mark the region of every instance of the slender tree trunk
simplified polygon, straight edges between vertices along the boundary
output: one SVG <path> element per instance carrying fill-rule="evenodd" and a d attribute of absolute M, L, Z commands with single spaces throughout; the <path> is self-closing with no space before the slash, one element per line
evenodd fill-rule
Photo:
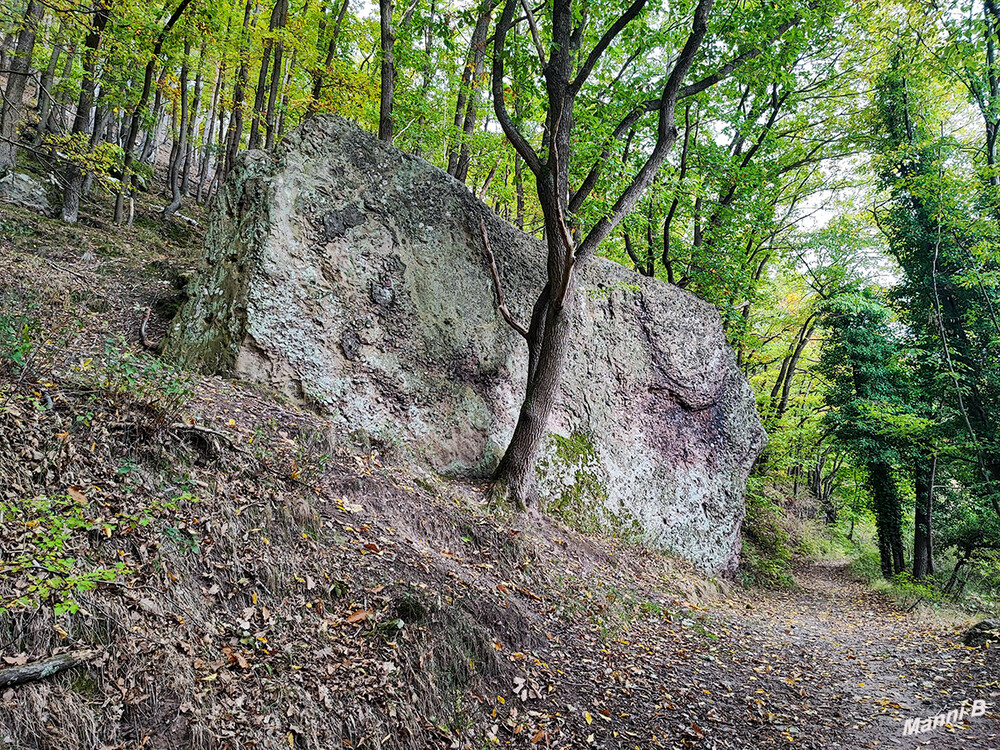
<path fill-rule="evenodd" d="M 268 108 L 265 112 L 265 98 L 271 96 L 276 96 L 276 86 L 280 82 L 281 60 L 283 43 L 275 34 L 286 26 L 288 11 L 288 0 L 275 0 L 269 23 L 269 35 L 265 40 L 253 110 L 248 148 L 253 149 L 259 148 L 261 144 L 261 119 L 265 118 L 265 128 L 268 128 L 268 113 L 273 114 L 273 103 L 268 99 Z M 268 88 L 268 73 L 271 69 L 271 84 Z M 273 119 L 270 124 L 273 132 Z M 274 61 L 272 70 L 272 54 Z"/>
<path fill-rule="evenodd" d="M 932 514 L 937 458 L 925 456 L 919 456 L 915 463 L 914 472 L 915 506 L 914 521 L 913 577 L 918 580 L 922 579 L 933 571 L 932 554 Z"/>
<path fill-rule="evenodd" d="M 516 216 L 515 223 L 519 230 L 524 230 L 524 215 L 525 203 L 524 190 L 523 167 L 523 161 L 518 153 L 514 155 L 514 180 L 516 199 Z"/>
<path fill-rule="evenodd" d="M 162 217 L 164 221 L 169 221 L 182 205 L 181 177 L 182 163 L 186 161 L 189 111 L 188 102 L 188 64 L 190 52 L 190 42 L 185 38 L 184 49 L 184 57 L 180 77 L 180 118 L 177 130 L 178 135 L 175 143 L 176 155 L 171 161 L 172 165 L 168 176 L 168 180 L 172 196 L 171 202 L 163 210 Z"/>
<path fill-rule="evenodd" d="M 47 132 L 52 133 L 65 131 L 67 127 L 66 114 L 69 109 L 71 97 L 68 90 L 59 92 L 50 111 L 48 121 L 45 127 Z M 71 47 L 67 52 L 63 70 L 59 81 L 64 81 L 71 78 L 75 56 Z"/>
<path fill-rule="evenodd" d="M 196 200 L 200 205 L 203 201 L 203 194 L 205 183 L 212 158 L 213 139 L 215 132 L 215 125 L 217 113 L 219 114 L 221 132 L 221 119 L 220 104 L 221 92 L 225 75 L 225 67 L 223 63 L 218 71 L 215 89 L 208 118 L 204 142 L 202 146 L 202 155 L 198 170 Z"/>
<path fill-rule="evenodd" d="M 53 97 L 52 92 L 58 67 L 58 62 L 63 50 L 62 37 L 63 33 L 61 25 L 54 42 L 48 65 L 41 78 L 40 85 L 40 92 L 38 102 L 38 125 L 33 145 L 37 148 L 41 143 L 44 136 L 48 131 L 50 113 L 53 107 Z"/>
<path fill-rule="evenodd" d="M 15 169 L 19 135 L 18 131 L 24 112 L 24 97 L 38 25 L 44 13 L 44 6 L 36 0 L 29 0 L 23 19 L 15 50 L 8 64 L 7 83 L 3 98 L 3 107 L 0 113 L 0 176 Z"/>
<path fill-rule="evenodd" d="M 434 69 L 433 60 L 434 41 L 435 41 L 433 25 L 436 12 L 436 0 L 431 0 L 428 16 L 423 26 L 424 46 L 424 54 L 425 58 L 420 93 L 420 100 L 422 104 L 427 103 L 432 82 Z M 422 105 L 417 121 L 418 132 L 424 132 L 426 125 L 426 111 Z M 419 140 L 414 151 L 416 156 L 422 156 L 422 149 Z"/>
<path fill-rule="evenodd" d="M 105 134 L 108 128 L 108 125 L 112 117 L 112 113 L 108 107 L 102 104 L 95 108 L 92 131 L 89 144 L 91 151 L 105 141 Z M 89 196 L 93 186 L 94 180 L 94 173 L 87 173 L 85 177 L 82 193 L 84 197 Z M 104 94 L 99 93 L 98 99 Z"/>
<path fill-rule="evenodd" d="M 943 590 L 943 594 L 949 594 L 957 581 L 960 572 L 971 558 L 973 550 L 970 546 L 961 550 L 961 555 L 957 560 L 952 572 Z"/>
<path fill-rule="evenodd" d="M 154 44 L 153 53 L 145 67 L 142 92 L 138 103 L 131 113 L 130 124 L 124 145 L 123 172 L 122 185 L 116 200 L 115 215 L 115 222 L 119 224 L 124 223 L 124 199 L 132 184 L 132 166 L 134 159 L 134 150 L 141 124 L 142 115 L 149 100 L 152 86 L 154 71 L 166 37 L 189 5 L 192 0 L 180 0 L 180 2 L 158 35 Z"/>
<path fill-rule="evenodd" d="M 239 148 L 242 136 L 244 119 L 244 92 L 247 82 L 247 57 L 249 53 L 246 40 L 251 22 L 251 10 L 253 0 L 247 0 L 245 7 L 243 30 L 244 41 L 241 46 L 240 57 L 240 63 L 235 80 L 231 114 L 226 139 L 225 156 L 221 171 L 220 180 L 233 168 Z"/>
<path fill-rule="evenodd" d="M 152 124 L 146 132 L 137 160 L 139 164 L 153 164 L 159 147 L 161 130 L 165 127 L 165 108 L 163 101 L 164 82 L 168 71 L 164 67 L 156 83 L 156 87 L 152 108 Z"/>
<path fill-rule="evenodd" d="M 395 31 L 392 21 L 394 0 L 379 0 L 381 61 L 380 78 L 381 83 L 380 94 L 380 110 L 378 136 L 380 140 L 391 143 L 394 136 L 393 109 L 395 78 L 394 53 Z"/>
<path fill-rule="evenodd" d="M 280 142 L 283 138 L 286 131 L 286 126 L 288 110 L 288 97 L 291 78 L 294 72 L 297 61 L 297 49 L 293 49 L 291 58 L 286 68 L 282 84 L 282 93 L 280 110 L 278 116 L 278 120 L 276 138 L 276 142 Z"/>
<path fill-rule="evenodd" d="M 313 86 L 309 104 L 305 117 L 310 117 L 318 111 L 320 99 L 324 85 L 325 76 L 329 73 L 335 55 L 340 33 L 348 8 L 348 0 L 343 0 L 337 19 L 328 41 L 326 56 L 323 67 L 313 71 Z"/>
<path fill-rule="evenodd" d="M 84 75 L 72 130 L 72 134 L 83 134 L 89 132 L 90 115 L 96 84 L 95 78 L 102 36 L 108 22 L 111 8 L 110 0 L 100 0 L 94 7 L 93 23 L 86 37 L 83 58 Z M 78 221 L 79 207 L 84 181 L 84 175 L 81 166 L 71 163 L 67 168 L 62 215 L 62 219 L 72 224 Z"/>
<path fill-rule="evenodd" d="M 488 0 L 482 4 L 471 38 L 467 63 L 464 67 L 455 109 L 454 124 L 455 133 L 451 140 L 451 145 L 448 156 L 448 173 L 464 183 L 467 178 L 470 159 L 469 139 L 475 129 L 476 113 L 477 86 L 483 75 L 487 38 L 493 10 L 497 4 L 492 0 Z"/>
<path fill-rule="evenodd" d="M 273 35 L 265 39 L 263 52 L 255 94 L 252 112 L 251 124 L 249 134 L 247 148 L 252 150 L 260 147 L 260 121 L 261 113 L 264 107 L 264 99 L 267 86 L 267 75 L 270 68 L 272 47 L 274 43 Z M 277 3 L 274 8 L 275 13 L 277 10 Z"/>
<path fill-rule="evenodd" d="M 266 131 L 265 144 L 265 149 L 272 149 L 275 143 L 276 131 L 276 115 L 277 97 L 283 77 L 283 71 L 282 60 L 284 47 L 283 43 L 279 38 L 274 45 L 274 61 L 271 76 L 265 119 L 265 127 Z"/>
<path fill-rule="evenodd" d="M 207 49 L 207 41 L 203 41 L 199 53 L 199 59 L 187 130 L 186 147 L 181 175 L 181 191 L 183 196 L 188 196 L 190 191 L 190 176 L 192 164 L 195 158 L 195 146 L 197 139 L 198 120 L 200 111 L 203 82 L 203 68 L 204 60 Z"/>

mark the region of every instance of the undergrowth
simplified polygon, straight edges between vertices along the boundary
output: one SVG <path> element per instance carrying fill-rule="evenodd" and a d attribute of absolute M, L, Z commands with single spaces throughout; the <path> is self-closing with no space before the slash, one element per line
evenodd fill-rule
<path fill-rule="evenodd" d="M 794 581 L 791 575 L 792 549 L 789 543 L 789 536 L 783 525 L 783 513 L 780 507 L 764 493 L 762 478 L 752 477 L 748 482 L 746 500 L 746 515 L 743 525 L 743 552 L 738 574 L 743 585 L 757 585 L 766 587 L 793 586 Z"/>

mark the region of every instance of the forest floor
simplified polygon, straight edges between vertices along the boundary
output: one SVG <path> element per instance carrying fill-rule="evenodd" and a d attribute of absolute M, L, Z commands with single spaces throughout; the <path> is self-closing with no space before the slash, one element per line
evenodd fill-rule
<path fill-rule="evenodd" d="M 730 649 L 728 673 L 743 675 L 744 687 L 757 683 L 757 690 L 742 690 L 745 701 L 759 700 L 764 723 L 785 727 L 782 734 L 797 747 L 887 748 L 1000 749 L 1000 649 L 969 649 L 960 642 L 961 625 L 953 625 L 927 611 L 904 612 L 892 601 L 853 578 L 846 563 L 803 563 L 795 570 L 796 589 L 764 592 L 745 590 L 712 608 L 712 613 L 728 631 L 726 639 L 740 648 Z M 902 725 L 908 719 L 933 717 L 977 700 L 987 701 L 987 713 L 954 726 L 906 737 Z M 769 746 L 764 736 L 759 746 Z"/>
<path fill-rule="evenodd" d="M 0 691 L 0 747 L 53 750 L 213 748 L 389 749 L 574 748 L 875 748 L 879 747 L 1000 748 L 1000 648 L 968 649 L 959 642 L 965 626 L 925 611 L 906 612 L 853 579 L 844 564 L 802 562 L 795 573 L 797 587 L 785 590 L 744 589 L 700 576 L 684 563 L 617 539 L 581 534 L 543 515 L 517 515 L 490 506 L 482 486 L 439 478 L 368 445 L 337 439 L 325 420 L 259 387 L 173 370 L 142 348 L 138 330 L 146 308 L 152 311 L 150 335 L 159 340 L 197 258 L 199 237 L 145 215 L 127 232 L 101 223 L 70 228 L 18 209 L 0 208 L 0 321 L 20 362 L 0 362 L 0 659 L 13 666 L 81 647 L 97 653 L 90 662 L 50 679 Z M 913 737 L 903 737 L 903 720 L 935 716 L 977 699 L 989 702 L 987 715 Z"/>

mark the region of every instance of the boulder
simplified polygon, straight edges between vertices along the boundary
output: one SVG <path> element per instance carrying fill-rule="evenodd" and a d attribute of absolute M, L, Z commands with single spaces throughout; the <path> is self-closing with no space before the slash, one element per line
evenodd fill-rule
<path fill-rule="evenodd" d="M 985 620 L 978 623 L 967 631 L 963 638 L 963 642 L 966 646 L 975 647 L 983 646 L 989 642 L 1000 643 L 1000 621 L 993 621 Z"/>
<path fill-rule="evenodd" d="M 0 178 L 0 201 L 17 205 L 45 214 L 50 214 L 53 210 L 48 198 L 48 188 L 44 183 L 30 175 L 18 172 L 9 172 Z"/>
<path fill-rule="evenodd" d="M 501 220 L 455 179 L 421 159 L 403 153 L 335 116 L 323 116 L 304 123 L 277 152 L 250 151 L 242 155 L 216 200 L 207 234 L 204 266 L 168 334 L 164 352 L 188 366 L 271 385 L 291 399 L 327 413 L 344 436 L 360 436 L 443 475 L 484 479 L 495 468 L 511 435 L 523 392 L 527 355 L 524 343 L 500 317 L 479 222 L 484 220 L 510 310 L 524 322 L 544 282 L 544 244 Z M 737 367 L 714 308 L 691 294 L 599 258 L 581 275 L 572 349 L 538 468 L 539 498 L 548 511 L 582 528 L 629 534 L 688 559 L 707 573 L 732 573 L 737 566 L 746 477 L 765 441 L 751 389 Z"/>

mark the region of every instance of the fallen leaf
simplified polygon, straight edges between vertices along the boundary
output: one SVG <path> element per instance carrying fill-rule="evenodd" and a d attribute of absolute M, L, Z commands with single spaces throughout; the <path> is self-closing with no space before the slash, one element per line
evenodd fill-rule
<path fill-rule="evenodd" d="M 346 620 L 347 623 L 354 624 L 359 623 L 369 618 L 372 613 L 370 610 L 359 610 L 350 615 Z"/>

